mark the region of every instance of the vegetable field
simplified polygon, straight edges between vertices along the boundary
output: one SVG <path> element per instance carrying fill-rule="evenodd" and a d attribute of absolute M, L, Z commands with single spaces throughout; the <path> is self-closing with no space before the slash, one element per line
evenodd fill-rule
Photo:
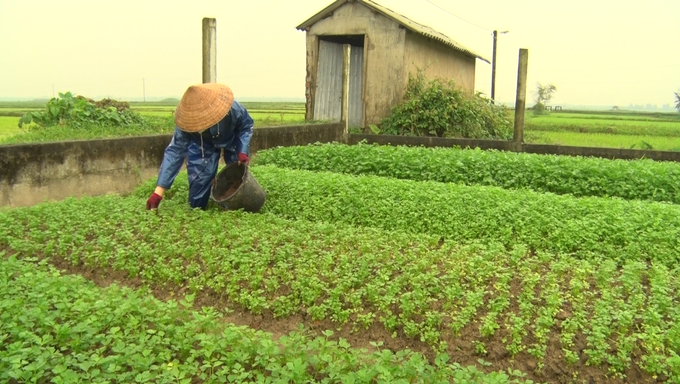
<path fill-rule="evenodd" d="M 88 197 L 0 211 L 0 232 L 2 313 L 22 314 L 2 317 L 0 371 L 27 377 L 41 369 L 44 377 L 55 378 L 67 374 L 89 383 L 94 366 L 103 383 L 111 372 L 128 373 L 131 379 L 155 381 L 348 382 L 506 382 L 643 383 L 680 381 L 680 207 L 675 189 L 680 166 L 646 161 L 609 161 L 445 149 L 320 145 L 262 151 L 254 157 L 251 171 L 268 194 L 262 214 L 188 209 L 186 174 L 179 176 L 156 213 L 144 211 L 144 203 L 156 181 L 150 180 L 129 196 Z M 103 287 L 113 282 L 144 289 L 139 293 L 114 287 L 103 289 L 50 271 L 48 264 L 86 276 Z M 42 358 L 40 368 L 33 365 L 43 344 L 58 352 Z M 81 308 L 99 308 L 85 319 Z M 166 302 L 152 301 L 149 293 Z"/>

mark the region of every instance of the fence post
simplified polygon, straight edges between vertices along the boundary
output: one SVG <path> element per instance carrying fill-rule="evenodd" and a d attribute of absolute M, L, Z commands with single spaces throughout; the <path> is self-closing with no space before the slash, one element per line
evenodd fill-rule
<path fill-rule="evenodd" d="M 515 111 L 514 130 L 513 141 L 516 146 L 516 150 L 521 150 L 521 147 L 523 140 L 526 100 L 526 94 L 528 59 L 528 49 L 520 49 L 519 52 L 518 75 L 516 95 Z"/>
<path fill-rule="evenodd" d="M 203 18 L 202 23 L 202 83 L 213 83 L 217 81 L 216 74 L 216 18 Z"/>
<path fill-rule="evenodd" d="M 349 96 L 350 74 L 350 58 L 351 48 L 350 44 L 343 44 L 343 63 L 342 104 L 342 108 L 341 119 L 344 125 L 343 132 L 344 140 L 347 141 L 349 137 Z"/>

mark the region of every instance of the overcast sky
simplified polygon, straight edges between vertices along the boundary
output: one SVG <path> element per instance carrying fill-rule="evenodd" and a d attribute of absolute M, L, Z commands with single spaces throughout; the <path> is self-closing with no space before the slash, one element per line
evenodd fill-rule
<path fill-rule="evenodd" d="M 0 0 L 0 99 L 25 99 L 51 97 L 58 92 L 68 91 L 94 98 L 108 97 L 125 100 L 179 97 L 189 85 L 201 82 L 201 27 L 204 16 L 217 18 L 217 80 L 232 87 L 237 98 L 304 98 L 305 68 L 305 33 L 294 28 L 332 2 L 328 0 L 192 0 L 135 0 L 97 1 Z M 445 34 L 465 46 L 490 59 L 492 51 L 492 30 L 510 31 L 498 37 L 496 99 L 505 102 L 514 102 L 517 77 L 518 49 L 529 49 L 528 96 L 533 98 L 537 82 L 554 84 L 557 88 L 553 104 L 607 105 L 652 104 L 673 104 L 673 92 L 680 90 L 680 0 L 573 0 L 567 1 L 505 0 L 376 0 L 381 4 Z M 477 60 L 476 89 L 490 95 L 491 65 Z"/>

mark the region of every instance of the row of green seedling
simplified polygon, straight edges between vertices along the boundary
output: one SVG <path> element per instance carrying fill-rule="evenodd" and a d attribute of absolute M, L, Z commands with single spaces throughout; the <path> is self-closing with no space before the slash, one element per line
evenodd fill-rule
<path fill-rule="evenodd" d="M 184 191 L 165 199 L 158 214 L 143 211 L 144 198 L 111 196 L 61 202 L 22 209 L 0 211 L 0 246 L 12 253 L 25 256 L 40 256 L 106 271 L 110 268 L 124 272 L 150 286 L 195 293 L 208 290 L 253 313 L 270 313 L 278 319 L 300 314 L 308 322 L 326 320 L 357 333 L 377 325 L 396 336 L 428 343 L 436 352 L 447 352 L 454 360 L 487 357 L 489 345 L 501 343 L 511 358 L 528 355 L 536 361 L 540 372 L 553 334 L 561 341 L 557 353 L 563 353 L 565 369 L 576 371 L 585 364 L 608 366 L 609 374 L 623 376 L 635 364 L 651 374 L 679 378 L 680 320 L 680 269 L 659 262 L 579 260 L 571 256 L 532 250 L 519 244 L 509 249 L 502 243 L 491 242 L 462 245 L 435 235 L 417 234 L 336 223 L 284 219 L 271 214 L 188 210 Z M 461 339 L 467 347 L 460 348 L 459 338 L 471 332 L 475 337 Z M 585 350 L 576 343 L 581 336 L 586 339 Z"/>
<path fill-rule="evenodd" d="M 499 241 L 508 248 L 520 243 L 534 250 L 574 255 L 584 259 L 610 259 L 619 262 L 636 260 L 657 262 L 672 266 L 680 262 L 680 206 L 663 203 L 592 197 L 586 198 L 542 193 L 526 190 L 508 190 L 496 187 L 472 186 L 426 181 L 399 180 L 374 176 L 355 176 L 336 173 L 293 170 L 269 166 L 252 167 L 253 173 L 268 193 L 264 211 L 288 218 L 341 223 L 409 232 L 438 235 L 447 240 L 460 241 L 484 240 Z"/>
<path fill-rule="evenodd" d="M 44 266 L 1 257 L 0 264 L 0 381 L 22 383 L 44 382 L 63 383 L 213 383 L 236 382 L 280 383 L 381 382 L 424 383 L 473 382 L 514 383 L 527 382 L 520 371 L 483 373 L 473 366 L 465 367 L 449 362 L 448 355 L 440 354 L 432 365 L 420 354 L 404 351 L 395 354 L 375 343 L 375 352 L 351 348 L 345 339 L 333 342 L 331 330 L 318 337 L 308 337 L 302 329 L 274 340 L 270 334 L 228 324 L 216 309 L 191 310 L 192 296 L 179 301 L 159 302 L 148 293 L 112 286 L 102 290 L 80 277 L 64 276 Z"/>
<path fill-rule="evenodd" d="M 268 164 L 296 169 L 372 175 L 414 180 L 448 182 L 469 185 L 495 186 L 510 189 L 529 189 L 537 191 L 578 196 L 603 196 L 618 197 L 628 200 L 647 200 L 680 203 L 680 165 L 672 162 L 656 162 L 648 159 L 631 161 L 581 157 L 530 154 L 490 150 L 486 151 L 466 149 L 366 145 L 319 144 L 301 147 L 283 147 L 257 152 L 256 164 Z"/>

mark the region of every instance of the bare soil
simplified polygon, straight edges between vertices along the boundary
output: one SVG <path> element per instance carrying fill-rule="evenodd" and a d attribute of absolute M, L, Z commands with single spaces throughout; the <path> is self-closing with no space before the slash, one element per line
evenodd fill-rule
<path fill-rule="evenodd" d="M 218 197 L 219 200 L 223 200 L 228 198 L 234 194 L 242 184 L 242 180 L 238 180 L 234 182 L 233 182 L 225 192 L 225 193 Z"/>

